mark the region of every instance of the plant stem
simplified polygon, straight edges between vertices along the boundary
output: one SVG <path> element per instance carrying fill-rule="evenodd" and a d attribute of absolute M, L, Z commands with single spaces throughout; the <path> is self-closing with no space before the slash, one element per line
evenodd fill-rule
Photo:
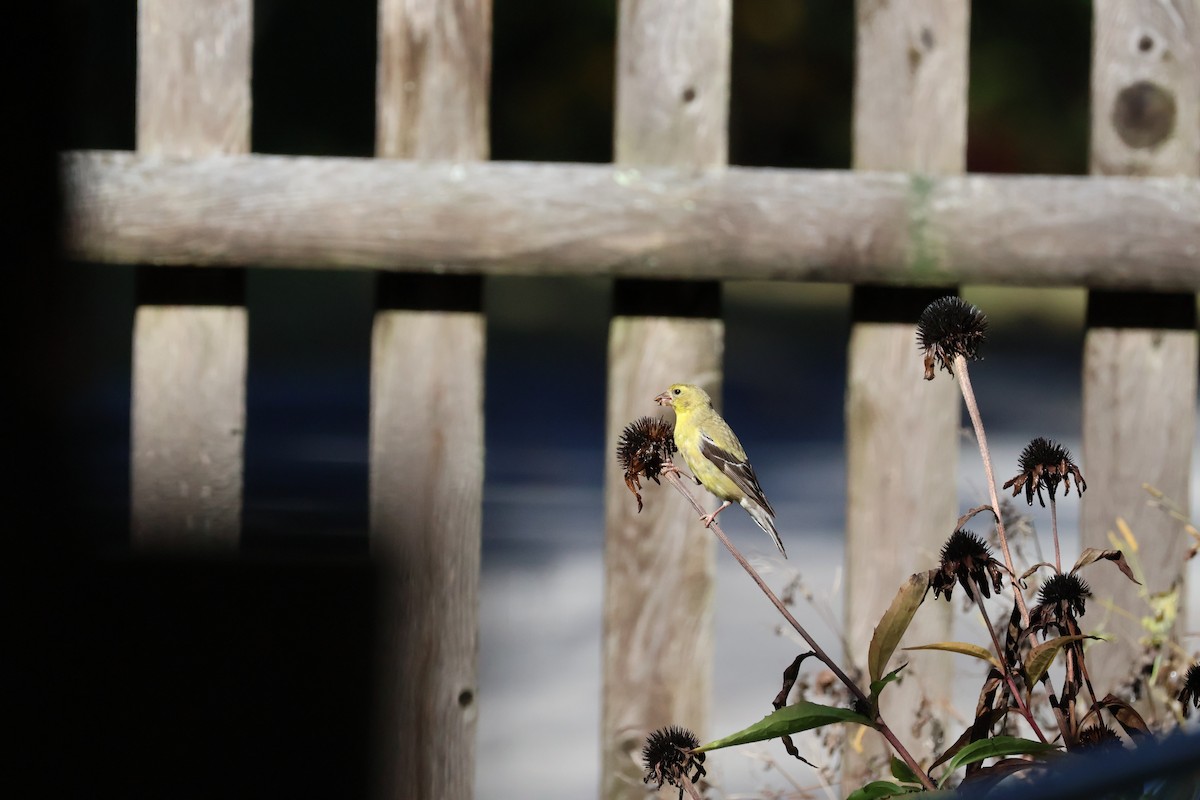
<path fill-rule="evenodd" d="M 1060 574 L 1062 572 L 1059 540 L 1057 528 L 1056 501 L 1053 493 L 1051 493 L 1050 502 L 1050 510 L 1052 529 L 1052 534 L 1055 552 L 1055 564 L 1056 572 Z"/>
<path fill-rule="evenodd" d="M 993 628 L 981 598 L 973 583 L 968 581 L 966 585 L 969 593 L 979 609 L 994 646 L 998 659 L 1002 666 L 1002 672 L 1020 712 L 1035 733 L 1042 742 L 1046 743 L 1047 739 L 1041 730 L 1021 694 L 1013 677 L 1002 647 Z"/>
<path fill-rule="evenodd" d="M 713 519 L 709 528 L 738 562 L 787 621 L 806 642 L 817 656 L 856 697 L 864 705 L 870 705 L 869 698 L 811 636 L 792 614 L 724 533 L 717 521 Z M 936 786 L 880 716 L 876 713 L 875 726 L 899 756 L 918 778 L 926 789 L 935 790 Z M 663 470 L 663 475 L 691 504 L 702 517 L 707 515 L 705 510 L 691 493 L 683 485 L 678 476 L 678 471 L 671 466 Z"/>
<path fill-rule="evenodd" d="M 682 789 L 684 789 L 692 800 L 703 800 L 695 786 L 689 778 L 685 775 L 681 775 Z"/>
<path fill-rule="evenodd" d="M 959 380 L 959 385 L 973 425 L 985 471 L 990 499 L 994 510 L 1000 542 L 1006 565 L 1014 577 L 1012 585 L 1017 605 L 1020 611 L 1022 627 L 1029 627 L 1029 613 L 1018 583 L 1015 578 L 1017 574 L 1009 548 L 996 488 L 994 475 L 986 435 L 971 383 L 966 359 L 959 353 L 954 360 L 954 370 Z"/>
<path fill-rule="evenodd" d="M 1059 727 L 1059 734 L 1065 742 L 1071 738 L 1071 728 L 1061 708 L 1052 682 L 1047 674 L 1042 680 L 1046 685 L 1047 697 Z"/>

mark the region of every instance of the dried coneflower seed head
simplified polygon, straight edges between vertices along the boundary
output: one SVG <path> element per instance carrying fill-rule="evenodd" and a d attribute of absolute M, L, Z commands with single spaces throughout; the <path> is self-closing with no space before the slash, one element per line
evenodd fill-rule
<path fill-rule="evenodd" d="M 699 744 L 699 739 L 689 730 L 676 726 L 656 730 L 648 736 L 642 752 L 645 771 L 644 783 L 654 783 L 660 790 L 664 783 L 679 788 L 682 797 L 684 778 L 694 783 L 706 774 L 702 765 L 705 759 L 704 753 L 691 753 Z"/>
<path fill-rule="evenodd" d="M 1051 611 L 1054 616 L 1058 617 L 1062 614 L 1070 614 L 1076 617 L 1085 615 L 1085 602 L 1091 595 L 1090 587 L 1074 573 L 1060 574 L 1053 575 L 1041 588 L 1038 597 L 1038 606 Z M 1057 609 L 1057 615 L 1052 611 Z"/>
<path fill-rule="evenodd" d="M 943 546 L 940 555 L 941 561 L 944 565 L 949 561 L 957 562 L 978 561 L 985 561 L 991 557 L 991 551 L 987 544 L 977 535 L 971 531 L 959 528 L 955 531 Z"/>
<path fill-rule="evenodd" d="M 1184 717 L 1189 716 L 1190 712 L 1189 706 L 1200 709 L 1200 663 L 1192 665 L 1187 671 L 1183 687 L 1178 695 L 1178 699 L 1183 708 Z"/>
<path fill-rule="evenodd" d="M 1102 723 L 1098 723 L 1087 726 L 1079 733 L 1077 750 L 1088 750 L 1122 745 L 1120 737 L 1113 729 Z"/>
<path fill-rule="evenodd" d="M 1053 502 L 1060 481 L 1065 487 L 1065 495 L 1070 493 L 1072 476 L 1075 480 L 1077 494 L 1081 496 L 1087 486 L 1077 465 L 1073 461 L 1068 450 L 1062 445 L 1038 436 L 1026 446 L 1018 460 L 1019 473 L 1004 484 L 1003 489 L 1012 488 L 1014 497 L 1024 489 L 1028 504 L 1032 505 L 1035 491 L 1041 506 L 1046 506 L 1041 489 L 1046 488 Z"/>
<path fill-rule="evenodd" d="M 640 490 L 641 486 L 640 479 L 644 477 L 658 482 L 664 467 L 676 450 L 671 423 L 664 418 L 645 416 L 628 425 L 619 438 L 617 456 L 627 487 L 636 497 L 639 513 L 643 506 Z"/>
<path fill-rule="evenodd" d="M 986 543 L 973 532 L 961 528 L 955 530 L 941 550 L 939 568 L 934 571 L 931 583 L 936 598 L 944 592 L 946 599 L 950 600 L 954 583 L 962 585 L 965 591 L 972 592 L 967 583 L 973 584 L 983 597 L 990 597 L 989 577 L 996 592 L 1002 591 L 1001 571 Z"/>
<path fill-rule="evenodd" d="M 979 348 L 986 336 L 987 319 L 979 309 L 956 296 L 946 296 L 934 301 L 921 314 L 917 324 L 917 344 L 924 352 L 925 380 L 933 380 L 936 363 L 953 376 L 952 362 L 959 354 L 968 360 L 977 360 Z"/>

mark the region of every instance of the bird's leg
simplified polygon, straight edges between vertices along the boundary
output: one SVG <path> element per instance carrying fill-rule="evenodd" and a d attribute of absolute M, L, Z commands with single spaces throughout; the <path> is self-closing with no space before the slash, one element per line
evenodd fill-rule
<path fill-rule="evenodd" d="M 725 501 L 720 507 L 710 514 L 702 516 L 701 519 L 706 528 L 710 527 L 717 516 L 722 511 L 732 505 L 732 501 Z"/>

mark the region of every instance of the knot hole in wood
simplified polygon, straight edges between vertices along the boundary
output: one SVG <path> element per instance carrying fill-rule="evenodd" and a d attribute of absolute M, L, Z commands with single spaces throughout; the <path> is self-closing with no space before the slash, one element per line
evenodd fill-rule
<path fill-rule="evenodd" d="M 1142 149 L 1155 147 L 1170 137 L 1174 129 L 1176 117 L 1176 102 L 1172 92 L 1152 82 L 1143 80 L 1129 85 L 1119 92 L 1114 102 L 1112 114 L 1112 124 L 1123 142 L 1130 148 Z"/>

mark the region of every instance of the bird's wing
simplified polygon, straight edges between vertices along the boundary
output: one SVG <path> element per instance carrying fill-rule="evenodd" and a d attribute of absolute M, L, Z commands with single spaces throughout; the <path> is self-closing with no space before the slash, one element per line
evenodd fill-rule
<path fill-rule="evenodd" d="M 753 468 L 744 456 L 740 457 L 720 446 L 708 433 L 700 431 L 700 450 L 702 455 L 715 465 L 737 485 L 742 491 L 766 510 L 771 516 L 775 514 L 763 492 Z"/>

